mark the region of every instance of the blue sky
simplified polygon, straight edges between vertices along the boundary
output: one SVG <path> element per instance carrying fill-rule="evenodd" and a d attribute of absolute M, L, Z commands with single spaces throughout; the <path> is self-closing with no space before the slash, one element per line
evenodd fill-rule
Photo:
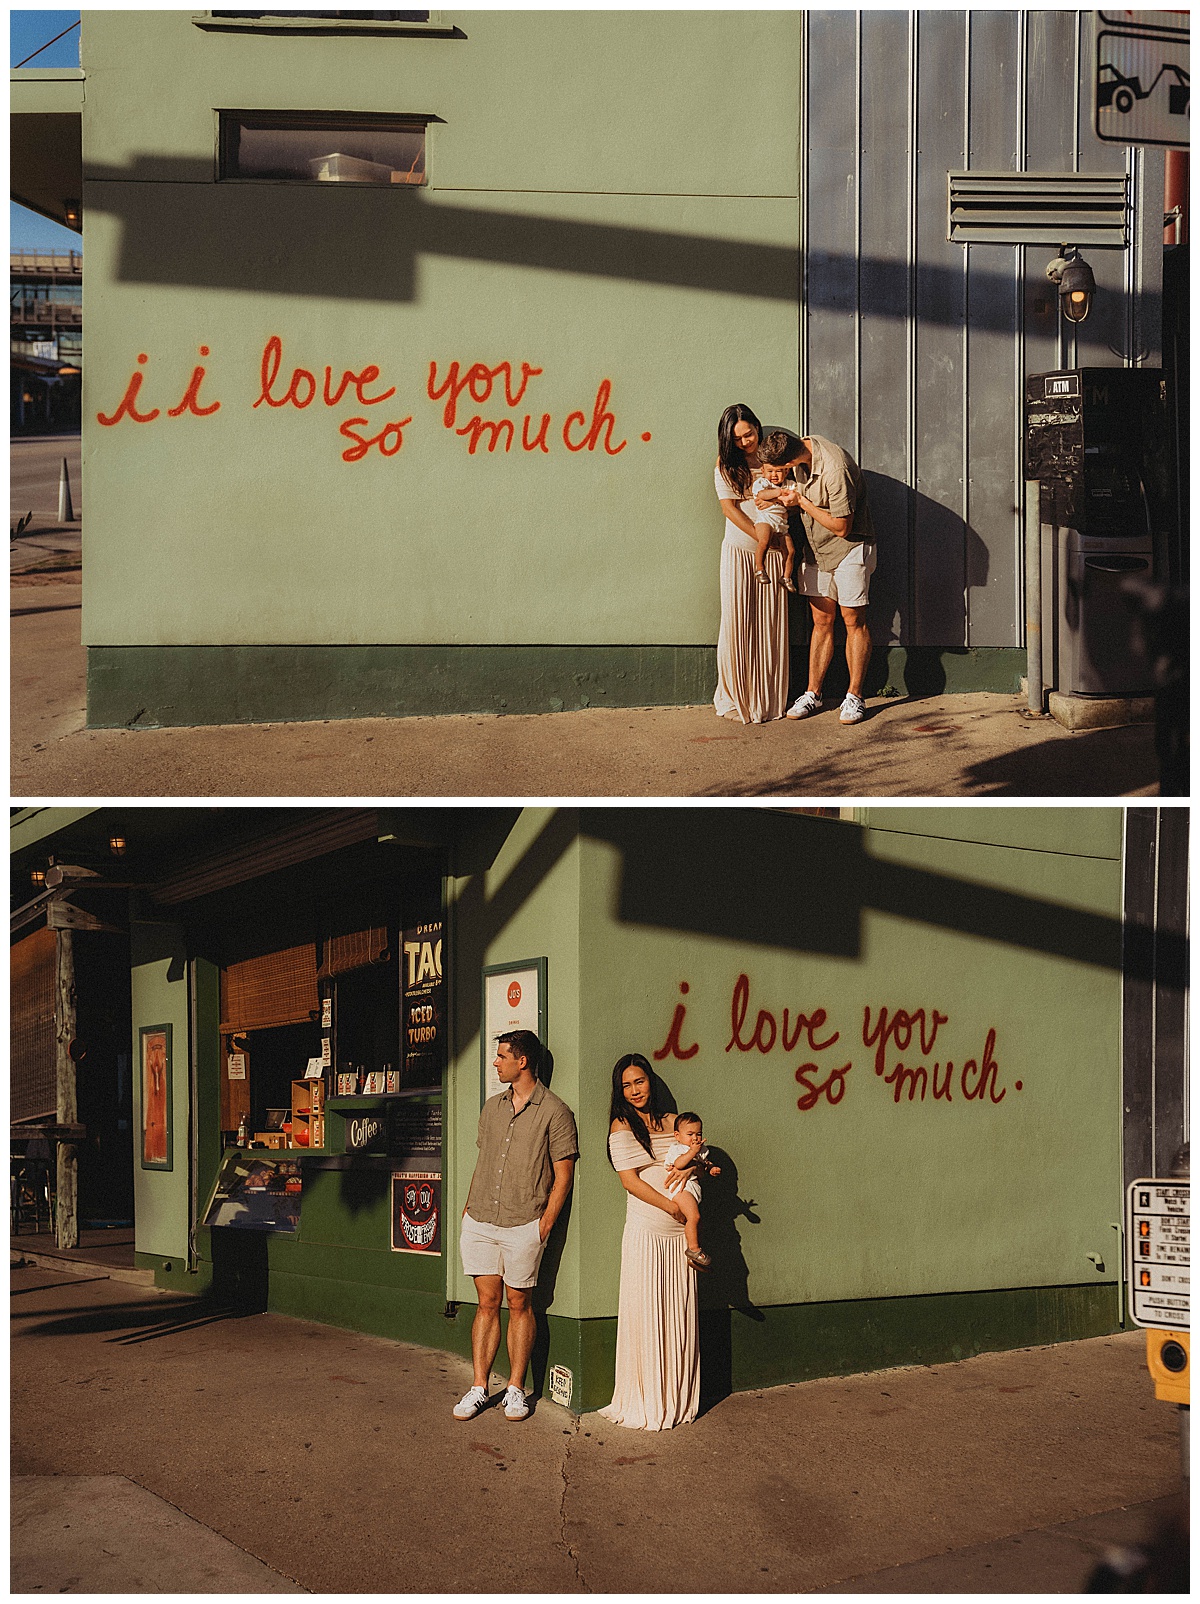
<path fill-rule="evenodd" d="M 79 10 L 14 10 L 10 11 L 10 67 L 18 64 L 80 18 Z M 80 236 L 14 203 L 10 203 L 10 244 L 13 249 L 29 248 L 80 249 Z M 79 31 L 78 27 L 27 63 L 30 68 L 79 67 Z"/>

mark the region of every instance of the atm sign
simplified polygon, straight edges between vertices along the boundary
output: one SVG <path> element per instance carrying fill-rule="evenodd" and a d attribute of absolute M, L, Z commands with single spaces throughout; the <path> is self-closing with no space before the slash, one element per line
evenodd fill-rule
<path fill-rule="evenodd" d="M 1045 377 L 1045 398 L 1049 400 L 1080 396 L 1080 376 L 1076 373 L 1057 374 Z"/>

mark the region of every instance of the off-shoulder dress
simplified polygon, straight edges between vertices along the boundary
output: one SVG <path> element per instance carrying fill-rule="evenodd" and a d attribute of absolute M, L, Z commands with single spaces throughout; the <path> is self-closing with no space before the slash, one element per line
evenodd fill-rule
<path fill-rule="evenodd" d="M 784 554 L 772 546 L 764 557 L 764 568 L 771 582 L 761 586 L 754 577 L 755 541 L 727 517 L 720 557 L 720 621 L 717 651 L 717 684 L 713 700 L 716 713 L 721 716 L 735 714 L 745 724 L 773 721 L 784 716 L 787 703 L 789 665 L 787 593 L 782 586 Z M 718 464 L 713 478 L 718 499 L 740 500 Z M 740 504 L 753 523 L 757 510 L 749 499 Z"/>
<path fill-rule="evenodd" d="M 629 1193 L 623 1232 L 614 1397 L 600 1413 L 616 1424 L 650 1430 L 664 1430 L 693 1420 L 698 1412 L 700 1384 L 696 1276 L 686 1258 L 685 1228 L 665 1211 Z M 670 1132 L 652 1136 L 653 1160 L 632 1134 L 621 1129 L 610 1134 L 609 1149 L 616 1170 L 638 1170 L 641 1179 L 667 1197 L 663 1156 L 674 1138 Z"/>

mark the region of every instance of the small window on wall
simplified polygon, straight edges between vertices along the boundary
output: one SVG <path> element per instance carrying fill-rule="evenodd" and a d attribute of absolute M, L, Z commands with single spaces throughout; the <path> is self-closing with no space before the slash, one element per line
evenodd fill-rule
<path fill-rule="evenodd" d="M 214 10 L 209 14 L 216 19 L 243 19 L 260 20 L 283 19 L 320 21 L 399 22 L 423 22 L 429 19 L 429 11 L 371 11 L 349 10 L 342 11 L 240 10 Z"/>
<path fill-rule="evenodd" d="M 426 183 L 426 117 L 371 117 L 330 113 L 258 113 L 223 111 L 220 115 L 219 178 L 229 181 L 324 183 L 420 186 Z"/>

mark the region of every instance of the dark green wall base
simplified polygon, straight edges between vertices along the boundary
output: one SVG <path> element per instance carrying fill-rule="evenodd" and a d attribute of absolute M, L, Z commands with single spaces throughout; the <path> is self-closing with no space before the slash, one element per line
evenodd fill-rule
<path fill-rule="evenodd" d="M 736 1391 L 913 1364 L 945 1363 L 990 1352 L 1105 1335 L 1120 1328 L 1117 1284 L 1098 1283 L 1074 1286 L 1006 1290 L 734 1310 L 726 1308 L 700 1309 L 700 1334 L 703 1398 L 710 1402 Z M 580 1345 L 584 1383 L 575 1407 L 584 1411 L 600 1407 L 611 1399 L 614 1377 L 616 1320 L 582 1321 Z"/>
<path fill-rule="evenodd" d="M 201 1260 L 194 1271 L 187 1270 L 186 1256 L 168 1258 L 135 1251 L 135 1268 L 153 1270 L 155 1286 L 159 1289 L 196 1296 L 206 1296 L 211 1289 L 212 1265 Z"/>
<path fill-rule="evenodd" d="M 979 1354 L 1105 1335 L 1121 1328 L 1117 1283 L 1101 1283 L 748 1309 L 700 1308 L 702 1395 L 707 1404 L 736 1391 L 907 1365 L 952 1362 Z M 442 1292 L 403 1285 L 392 1271 L 409 1268 L 406 1256 L 350 1255 L 355 1263 L 324 1258 L 287 1239 L 229 1232 L 218 1248 L 217 1276 L 206 1257 L 190 1276 L 180 1261 L 137 1253 L 137 1264 L 154 1268 L 158 1287 L 221 1299 L 469 1357 L 474 1304 L 446 1305 Z M 539 1396 L 549 1397 L 548 1368 L 563 1365 L 573 1374 L 572 1410 L 584 1413 L 607 1404 L 614 1388 L 616 1318 L 579 1321 L 541 1314 L 529 1382 Z M 382 1279 L 347 1279 L 363 1272 L 383 1272 Z M 419 1267 L 440 1270 L 440 1261 L 430 1260 Z M 504 1372 L 503 1341 L 496 1368 Z"/>
<path fill-rule="evenodd" d="M 715 684 L 715 646 L 577 647 L 547 646 L 423 647 L 379 646 L 94 646 L 88 648 L 88 726 L 95 728 L 137 728 L 424 715 L 558 712 L 589 707 L 701 705 L 710 702 Z M 948 691 L 1017 691 L 1026 655 L 1015 649 L 894 648 L 875 653 L 867 691 L 873 696 L 890 685 L 897 693 L 923 696 Z M 793 682 L 803 678 L 803 643 L 793 649 Z M 836 661 L 827 688 L 840 696 Z"/>

